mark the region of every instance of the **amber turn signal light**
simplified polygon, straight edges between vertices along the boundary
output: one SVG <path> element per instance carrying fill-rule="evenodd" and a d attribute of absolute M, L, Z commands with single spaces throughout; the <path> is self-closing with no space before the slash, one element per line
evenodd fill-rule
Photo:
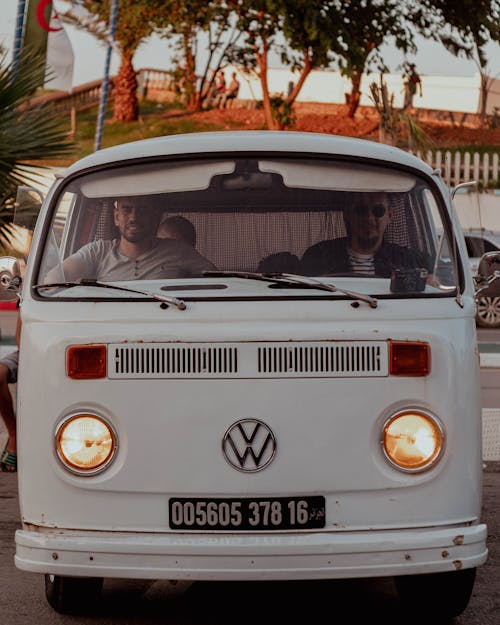
<path fill-rule="evenodd" d="M 427 376 L 430 372 L 431 360 L 430 347 L 428 343 L 415 341 L 389 341 L 390 348 L 389 369 L 390 375 L 409 376 Z"/>
<path fill-rule="evenodd" d="M 107 373 L 106 354 L 106 345 L 74 345 L 67 348 L 67 376 L 73 379 L 94 379 L 106 377 Z"/>

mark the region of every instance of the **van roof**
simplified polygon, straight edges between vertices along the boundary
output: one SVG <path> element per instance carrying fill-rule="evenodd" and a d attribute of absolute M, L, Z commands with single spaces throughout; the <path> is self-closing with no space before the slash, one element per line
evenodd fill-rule
<path fill-rule="evenodd" d="M 431 167 L 418 158 L 398 148 L 362 139 L 308 132 L 282 131 L 244 131 L 233 131 L 207 132 L 183 134 L 153 138 L 123 144 L 100 150 L 77 161 L 66 170 L 65 176 L 90 168 L 97 167 L 118 162 L 158 156 L 179 155 L 197 155 L 219 153 L 250 152 L 283 152 L 293 154 L 313 153 L 317 154 L 347 156 L 391 162 L 419 170 L 429 175 L 433 171 Z"/>

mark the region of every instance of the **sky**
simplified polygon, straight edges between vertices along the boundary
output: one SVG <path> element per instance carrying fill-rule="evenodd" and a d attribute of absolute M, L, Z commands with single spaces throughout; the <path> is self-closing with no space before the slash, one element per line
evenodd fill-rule
<path fill-rule="evenodd" d="M 75 58 L 73 77 L 73 87 L 102 78 L 104 74 L 105 66 L 106 49 L 90 35 L 76 29 L 65 26 L 72 45 Z M 463 76 L 473 76 L 478 70 L 474 62 L 455 57 L 449 53 L 439 44 L 419 39 L 417 54 L 408 59 L 416 63 L 417 71 L 422 75 Z M 134 66 L 136 70 L 143 68 L 164 69 L 171 69 L 171 54 L 166 41 L 154 36 L 139 48 L 134 59 Z M 10 59 L 14 38 L 18 0 L 0 0 L 1 11 L 0 16 L 0 42 L 7 50 Z M 491 76 L 500 78 L 500 46 L 492 43 L 488 49 L 488 69 Z M 391 71 L 397 73 L 401 72 L 398 67 L 404 59 L 398 51 L 388 45 L 381 50 L 385 60 Z M 111 59 L 110 74 L 116 74 L 119 64 L 119 56 L 113 52 Z M 55 9 L 65 4 L 54 0 Z M 277 61 L 274 66 L 279 67 Z"/>

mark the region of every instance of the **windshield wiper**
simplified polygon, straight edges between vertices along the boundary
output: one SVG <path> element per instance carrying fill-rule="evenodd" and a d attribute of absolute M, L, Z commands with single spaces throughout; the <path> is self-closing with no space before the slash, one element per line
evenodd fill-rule
<path fill-rule="evenodd" d="M 133 293 L 144 295 L 166 304 L 171 304 L 175 306 L 180 310 L 186 310 L 186 305 L 183 300 L 170 296 L 166 296 L 152 292 L 139 289 L 126 287 L 119 285 L 102 282 L 90 279 L 81 279 L 76 281 L 58 282 L 34 285 L 33 288 L 38 290 L 54 288 L 68 288 L 80 286 L 88 286 L 113 289 Z"/>
<path fill-rule="evenodd" d="M 237 277 L 247 279 L 264 281 L 284 285 L 300 286 L 307 288 L 322 290 L 341 293 L 353 299 L 368 303 L 370 307 L 375 308 L 379 305 L 376 298 L 350 290 L 343 289 L 331 284 L 312 278 L 294 274 L 282 273 L 264 273 L 236 271 L 204 271 L 203 275 L 210 277 Z"/>

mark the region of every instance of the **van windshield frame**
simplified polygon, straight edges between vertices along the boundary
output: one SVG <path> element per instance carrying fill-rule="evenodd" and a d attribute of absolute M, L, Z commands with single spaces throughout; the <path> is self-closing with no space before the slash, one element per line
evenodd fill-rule
<path fill-rule="evenodd" d="M 244 154 L 230 155 L 225 153 L 218 156 L 181 158 L 123 163 L 74 176 L 61 186 L 53 201 L 53 210 L 39 263 L 33 274 L 33 285 L 80 280 L 123 283 L 147 281 L 147 290 L 162 292 L 183 288 L 188 299 L 241 298 L 241 289 L 226 288 L 232 279 L 227 275 L 216 295 L 203 293 L 203 285 L 214 278 L 206 275 L 206 271 L 290 274 L 323 280 L 341 289 L 377 297 L 453 297 L 463 288 L 460 266 L 453 258 L 456 249 L 444 200 L 431 178 L 389 163 L 381 165 L 366 161 L 311 155 L 301 156 Z M 132 257 L 122 250 L 123 233 L 117 215 L 118 206 L 126 202 L 140 204 L 143 216 L 156 224 L 149 234 L 157 255 L 164 254 L 164 260 L 149 274 L 131 268 L 150 262 L 147 253 Z M 387 221 L 379 249 L 370 256 L 351 245 L 353 223 L 367 231 L 380 219 Z M 36 296 L 46 298 L 117 299 L 84 286 L 64 292 L 42 288 Z M 92 265 L 80 275 L 73 275 L 64 268 L 73 256 Z M 188 241 L 183 233 L 172 233 L 172 222 L 190 221 L 195 239 Z M 248 297 L 269 297 L 269 286 L 260 285 L 261 294 L 251 288 Z M 118 259 L 122 265 L 118 274 L 109 270 L 109 263 Z M 273 297 L 294 296 L 282 289 L 272 288 Z M 161 224 L 171 229 L 163 239 L 156 228 Z M 348 257 L 339 264 L 331 260 L 341 252 Z M 381 217 L 373 216 L 373 205 L 379 213 L 384 203 L 386 213 Z M 309 297 L 327 296 L 310 292 Z M 301 288 L 291 288 L 297 296 Z"/>

